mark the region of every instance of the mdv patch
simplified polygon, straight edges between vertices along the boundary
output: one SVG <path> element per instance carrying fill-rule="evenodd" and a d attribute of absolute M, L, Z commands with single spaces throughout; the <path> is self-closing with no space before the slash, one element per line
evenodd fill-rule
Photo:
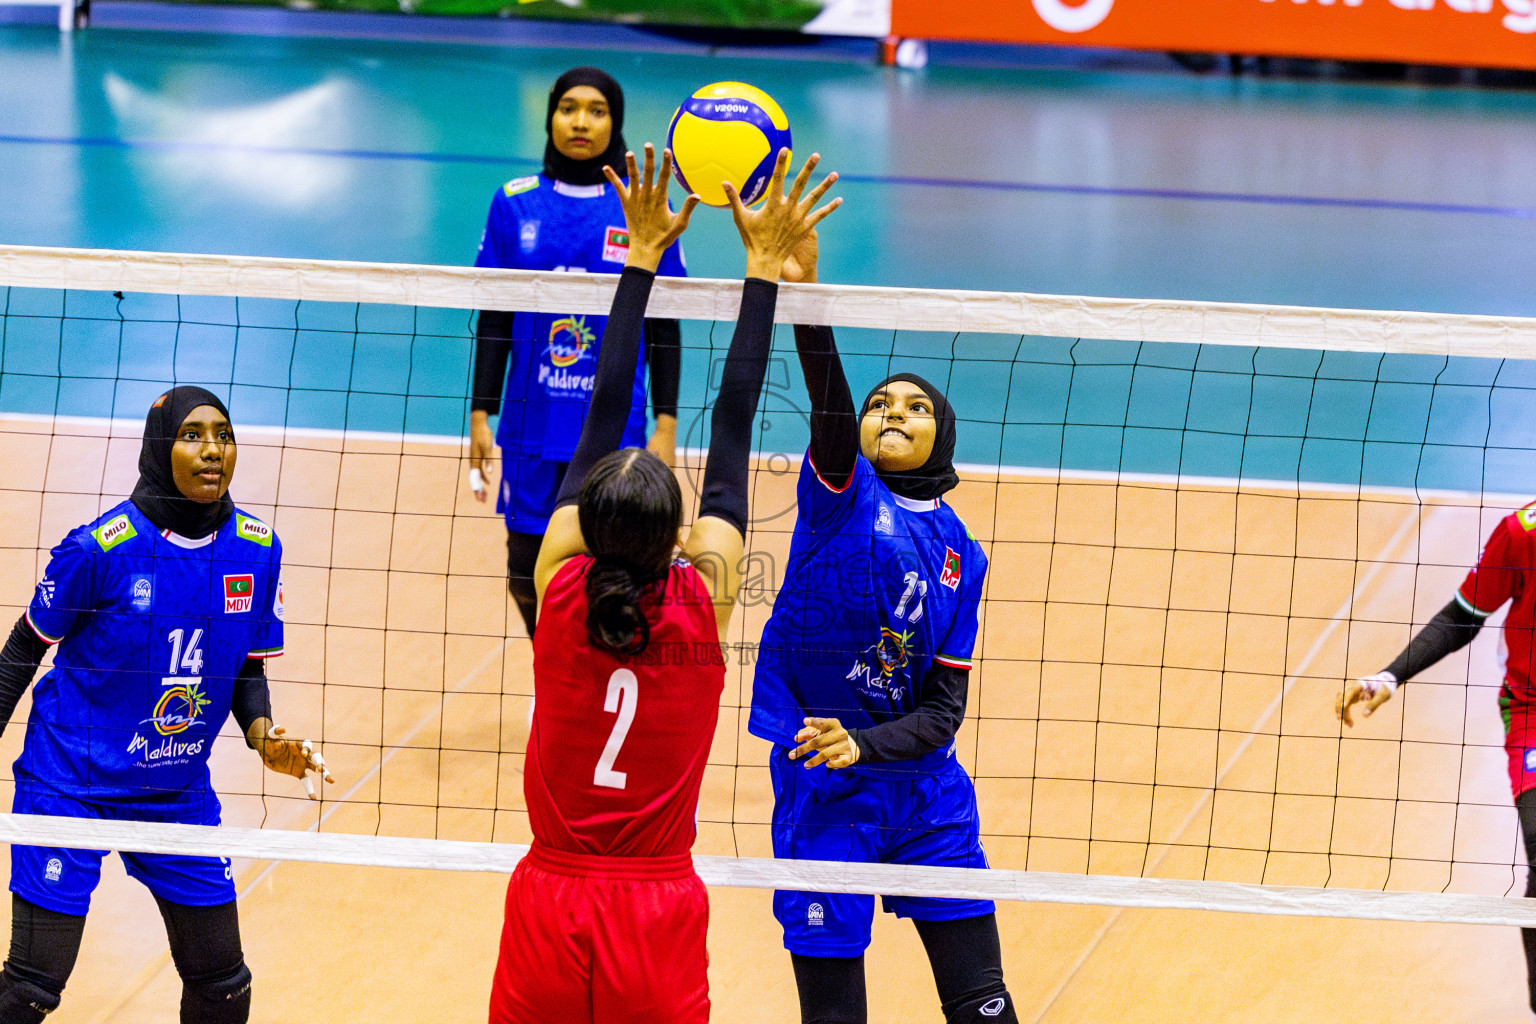
<path fill-rule="evenodd" d="M 240 514 L 236 514 L 236 532 L 237 536 L 265 547 L 270 547 L 272 542 L 272 530 L 270 526 L 254 518 Z"/>
<path fill-rule="evenodd" d="M 610 226 L 606 231 L 603 253 L 603 260 L 611 262 L 625 262 L 630 246 L 630 240 L 626 228 Z"/>
<path fill-rule="evenodd" d="M 131 604 L 135 611 L 142 613 L 148 613 L 151 609 L 153 601 L 153 576 L 149 574 L 135 573 L 130 576 L 130 596 Z"/>
<path fill-rule="evenodd" d="M 940 581 L 945 587 L 956 591 L 961 581 L 961 560 L 959 554 L 946 546 L 946 552 L 944 564 L 940 576 Z"/>
<path fill-rule="evenodd" d="M 254 596 L 254 579 L 252 574 L 233 574 L 224 576 L 225 614 L 249 612 L 252 607 Z"/>
<path fill-rule="evenodd" d="M 92 537 L 96 540 L 102 551 L 106 552 L 136 536 L 136 530 L 126 514 L 115 517 L 91 532 Z"/>

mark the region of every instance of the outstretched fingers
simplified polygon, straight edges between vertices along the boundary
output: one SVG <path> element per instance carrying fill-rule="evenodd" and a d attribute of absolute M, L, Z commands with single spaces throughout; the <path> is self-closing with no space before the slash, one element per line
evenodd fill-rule
<path fill-rule="evenodd" d="M 820 160 L 820 153 L 813 153 L 805 162 L 794 180 L 791 191 L 788 197 L 791 202 L 798 204 L 813 171 Z M 781 150 L 782 154 L 788 150 Z"/>

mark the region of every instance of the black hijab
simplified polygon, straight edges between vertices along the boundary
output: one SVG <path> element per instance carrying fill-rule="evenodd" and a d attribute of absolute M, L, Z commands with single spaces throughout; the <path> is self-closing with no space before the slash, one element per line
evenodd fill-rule
<path fill-rule="evenodd" d="M 171 452 L 182 423 L 195 408 L 205 405 L 216 408 L 228 419 L 228 410 L 220 399 L 200 386 L 178 386 L 158 398 L 148 412 L 139 460 L 139 478 L 131 497 L 134 504 L 156 527 L 193 539 L 205 537 L 220 527 L 232 514 L 234 506 L 227 492 L 217 501 L 204 503 L 185 498 L 175 484 L 171 466 Z"/>
<path fill-rule="evenodd" d="M 571 185 L 586 186 L 606 183 L 602 170 L 604 166 L 611 166 L 621 178 L 626 177 L 626 147 L 622 133 L 624 114 L 624 97 L 621 87 L 611 76 L 596 67 L 583 66 L 569 69 L 557 79 L 549 94 L 545 128 L 547 138 L 544 159 L 544 174 L 551 178 Z M 602 93 L 608 103 L 612 127 L 608 149 L 603 154 L 582 161 L 560 154 L 552 141 L 552 119 L 560 101 L 568 90 L 579 86 L 590 86 Z"/>
<path fill-rule="evenodd" d="M 914 469 L 899 471 L 877 470 L 878 477 L 894 493 L 910 499 L 924 501 L 938 498 L 956 486 L 960 480 L 952 465 L 956 441 L 956 417 L 943 392 L 922 377 L 912 373 L 898 373 L 887 377 L 870 390 L 860 410 L 861 419 L 875 394 L 885 389 L 891 382 L 902 381 L 914 384 L 926 394 L 932 403 L 936 426 L 934 441 L 930 455 L 923 465 Z"/>

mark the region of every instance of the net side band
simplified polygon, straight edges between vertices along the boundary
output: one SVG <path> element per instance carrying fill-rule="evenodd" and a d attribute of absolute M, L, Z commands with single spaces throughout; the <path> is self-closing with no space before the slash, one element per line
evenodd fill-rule
<path fill-rule="evenodd" d="M 1238 883 L 922 866 L 699 856 L 693 861 L 707 886 L 820 891 L 1289 915 L 1509 926 L 1536 927 L 1536 900 L 1472 894 L 1396 892 L 1252 885 Z M 413 838 L 0 814 L 0 841 L 15 844 L 384 867 L 509 874 L 528 849 L 520 845 Z"/>
<path fill-rule="evenodd" d="M 1536 358 L 1536 319 L 1206 302 L 830 285 L 784 285 L 776 321 L 867 328 L 1189 343 L 1494 358 Z M 606 314 L 617 282 L 616 275 L 549 273 L 434 266 L 0 245 L 0 286 L 387 304 L 459 309 L 548 310 L 586 314 Z M 653 316 L 722 321 L 736 319 L 741 281 L 661 278 L 651 296 L 649 311 Z"/>

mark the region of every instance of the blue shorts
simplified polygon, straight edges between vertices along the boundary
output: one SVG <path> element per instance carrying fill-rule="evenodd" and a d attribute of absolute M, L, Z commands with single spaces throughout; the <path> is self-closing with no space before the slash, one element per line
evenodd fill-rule
<path fill-rule="evenodd" d="M 546 531 L 568 463 L 510 458 L 505 458 L 502 464 L 503 474 L 497 502 L 497 511 L 504 515 L 508 531 L 541 535 Z"/>
<path fill-rule="evenodd" d="M 939 773 L 877 775 L 822 768 L 809 769 L 787 757 L 788 748 L 776 745 L 769 761 L 775 796 L 772 831 L 774 854 L 780 858 L 981 868 L 989 866 L 979 838 L 979 822 L 974 785 L 960 764 L 951 758 Z M 774 913 L 784 930 L 784 945 L 790 952 L 807 956 L 850 957 L 862 955 L 870 943 L 874 896 L 860 894 L 778 891 L 774 897 Z M 987 900 L 881 896 L 884 912 L 919 920 L 967 919 L 994 913 L 996 904 Z"/>
<path fill-rule="evenodd" d="M 33 904 L 61 914 L 85 915 L 100 877 L 101 861 L 107 851 L 13 845 L 10 890 Z M 236 900 L 229 859 L 224 858 L 121 852 L 127 873 L 147 886 L 151 892 L 169 902 L 194 906 L 217 906 Z M 13 812 L 79 818 L 219 825 L 221 805 L 210 791 L 202 801 L 179 800 L 162 808 L 142 801 L 129 804 L 87 802 L 47 789 L 18 784 L 13 805 Z"/>

